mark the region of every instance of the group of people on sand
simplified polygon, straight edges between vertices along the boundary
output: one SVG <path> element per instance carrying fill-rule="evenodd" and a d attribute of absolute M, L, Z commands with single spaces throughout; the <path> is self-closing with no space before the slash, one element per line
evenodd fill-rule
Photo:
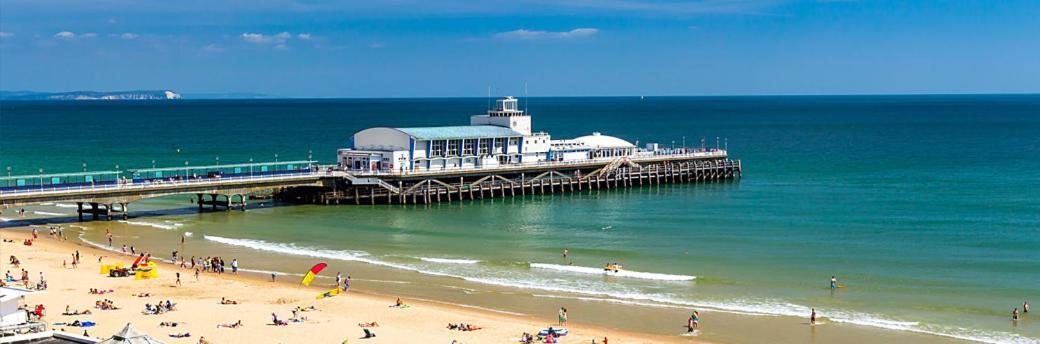
<path fill-rule="evenodd" d="M 460 323 L 458 324 L 450 323 L 447 325 L 447 329 L 451 330 L 466 331 L 474 331 L 482 329 L 482 327 L 477 326 L 470 324 Z"/>
<path fill-rule="evenodd" d="M 205 258 L 192 256 L 187 262 L 182 256 L 180 262 L 180 267 L 205 272 L 212 272 L 220 274 L 224 273 L 226 271 L 226 267 L 230 267 L 232 273 L 237 274 L 238 268 L 238 263 L 237 259 L 232 259 L 230 265 L 228 266 L 222 257 L 207 257 Z"/>
<path fill-rule="evenodd" d="M 95 306 L 96 309 L 105 310 L 117 310 L 120 308 L 115 306 L 113 301 L 108 299 L 102 299 L 104 300 L 100 300 L 96 301 Z"/>
<path fill-rule="evenodd" d="M 164 301 L 166 302 L 161 301 L 157 302 L 154 306 L 150 303 L 146 303 L 143 311 L 141 312 L 144 314 L 161 314 L 169 312 L 174 310 L 175 304 L 168 300 Z"/>

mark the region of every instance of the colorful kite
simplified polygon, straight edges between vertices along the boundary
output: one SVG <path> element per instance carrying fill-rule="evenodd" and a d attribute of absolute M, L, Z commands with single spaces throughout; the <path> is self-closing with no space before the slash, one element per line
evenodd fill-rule
<path fill-rule="evenodd" d="M 327 264 L 325 263 L 318 263 L 311 268 L 304 277 L 301 284 L 305 286 L 309 286 L 312 281 L 322 270 L 326 268 Z"/>

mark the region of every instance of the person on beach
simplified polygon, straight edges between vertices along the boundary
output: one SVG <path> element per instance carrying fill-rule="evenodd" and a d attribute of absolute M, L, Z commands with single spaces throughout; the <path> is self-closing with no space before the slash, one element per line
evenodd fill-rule
<path fill-rule="evenodd" d="M 1012 320 L 1015 321 L 1019 320 L 1019 311 L 1018 307 L 1015 307 L 1012 313 Z"/>
<path fill-rule="evenodd" d="M 1029 305 L 1027 301 L 1024 301 L 1023 306 L 1022 304 L 1023 312 L 1024 313 L 1028 313 L 1029 311 Z"/>
<path fill-rule="evenodd" d="M 568 258 L 568 256 L 569 252 L 567 248 L 564 248 L 562 252 L 563 258 Z"/>
<path fill-rule="evenodd" d="M 816 323 L 817 314 L 816 313 L 815 308 L 811 308 L 810 324 L 815 325 Z"/>
<path fill-rule="evenodd" d="M 272 272 L 271 275 L 271 282 L 275 282 L 276 277 L 276 273 L 274 272 Z"/>
<path fill-rule="evenodd" d="M 350 276 L 348 275 L 344 281 L 343 284 L 342 291 L 345 293 L 349 291 L 350 285 Z"/>
<path fill-rule="evenodd" d="M 566 308 L 561 307 L 558 312 L 558 325 L 562 326 L 566 323 L 567 319 L 567 312 Z"/>
<path fill-rule="evenodd" d="M 127 246 L 124 244 L 122 247 L 122 253 L 126 254 L 127 252 Z"/>
<path fill-rule="evenodd" d="M 688 332 L 692 332 L 696 329 L 699 328 L 699 312 L 695 310 L 694 310 L 689 319 L 688 320 Z"/>
<path fill-rule="evenodd" d="M 176 272 L 175 274 L 176 278 L 176 282 L 175 283 L 178 287 L 182 285 L 180 272 Z"/>
<path fill-rule="evenodd" d="M 197 267 L 195 270 L 195 274 L 194 275 L 196 279 L 196 281 L 199 281 L 200 271 Z"/>
<path fill-rule="evenodd" d="M 838 286 L 838 282 L 835 276 L 833 274 L 830 280 L 830 288 L 832 289 L 836 289 Z"/>
<path fill-rule="evenodd" d="M 341 272 L 337 272 L 337 274 L 335 278 L 335 282 L 337 287 L 341 285 L 342 279 L 342 274 Z"/>
<path fill-rule="evenodd" d="M 235 259 L 233 259 L 231 265 L 233 274 L 237 274 L 238 268 L 238 263 L 237 258 Z"/>

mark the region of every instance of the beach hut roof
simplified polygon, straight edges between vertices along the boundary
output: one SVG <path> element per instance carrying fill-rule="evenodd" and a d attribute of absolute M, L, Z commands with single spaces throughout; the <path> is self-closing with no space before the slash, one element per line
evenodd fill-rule
<path fill-rule="evenodd" d="M 100 343 L 101 344 L 164 344 L 164 343 L 152 337 L 133 328 L 129 322 L 125 327 L 110 338 Z"/>

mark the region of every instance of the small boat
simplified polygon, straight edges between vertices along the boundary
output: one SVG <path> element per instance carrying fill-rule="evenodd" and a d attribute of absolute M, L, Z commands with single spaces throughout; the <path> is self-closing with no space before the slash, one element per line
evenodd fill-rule
<path fill-rule="evenodd" d="M 612 272 L 616 273 L 621 271 L 622 269 L 623 271 L 623 266 L 619 264 L 613 263 L 609 263 L 604 266 L 603 270 L 606 272 Z"/>

